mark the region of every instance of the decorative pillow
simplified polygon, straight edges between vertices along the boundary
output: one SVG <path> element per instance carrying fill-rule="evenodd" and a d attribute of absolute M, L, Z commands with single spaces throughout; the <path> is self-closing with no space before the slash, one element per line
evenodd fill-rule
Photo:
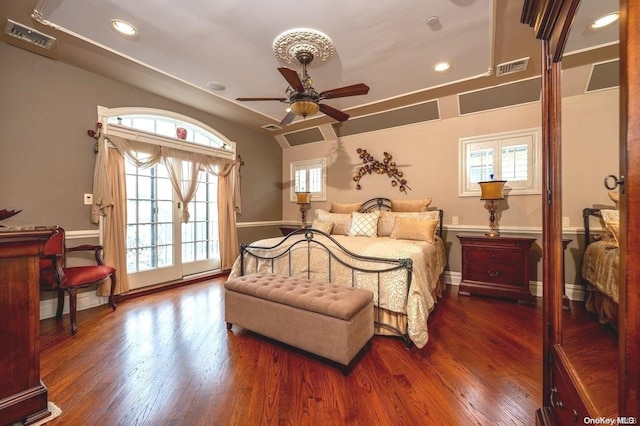
<path fill-rule="evenodd" d="M 380 211 L 376 211 L 371 213 L 365 213 L 353 212 L 352 217 L 350 230 L 348 236 L 357 236 L 376 237 L 377 233 L 377 225 L 379 217 Z"/>
<path fill-rule="evenodd" d="M 313 222 L 311 227 L 314 229 L 330 234 L 333 228 L 333 224 L 332 222 L 315 219 Z"/>
<path fill-rule="evenodd" d="M 391 235 L 391 238 L 398 239 L 418 240 L 425 241 L 432 243 L 434 242 L 439 220 L 427 220 L 411 218 L 399 217 L 395 219 L 395 221 Z"/>
<path fill-rule="evenodd" d="M 619 210 L 609 209 L 604 209 L 600 211 L 605 225 L 606 229 L 610 232 L 615 240 L 616 245 L 619 245 Z"/>
<path fill-rule="evenodd" d="M 439 213 L 436 209 L 432 211 L 420 212 L 398 212 L 380 211 L 380 218 L 378 222 L 378 237 L 389 237 L 394 227 L 395 219 L 399 217 L 427 220 L 439 220 Z"/>
<path fill-rule="evenodd" d="M 609 191 L 608 194 L 610 199 L 614 202 L 616 209 L 619 208 L 619 192 L 615 191 Z"/>
<path fill-rule="evenodd" d="M 321 221 L 330 222 L 333 224 L 331 234 L 338 235 L 348 235 L 351 225 L 351 214 L 346 214 L 330 213 L 325 210 L 321 209 L 315 209 L 315 218 Z"/>
<path fill-rule="evenodd" d="M 432 200 L 431 198 L 424 198 L 426 199 L 414 200 L 391 200 L 391 212 L 422 212 L 427 210 Z"/>
<path fill-rule="evenodd" d="M 349 214 L 353 212 L 359 211 L 360 207 L 361 207 L 361 203 L 352 203 L 348 204 L 336 203 L 332 202 L 330 212 L 335 213 L 345 213 Z"/>

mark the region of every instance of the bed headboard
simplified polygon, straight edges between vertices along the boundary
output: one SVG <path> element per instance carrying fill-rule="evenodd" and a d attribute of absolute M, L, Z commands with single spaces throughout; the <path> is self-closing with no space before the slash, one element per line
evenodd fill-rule
<path fill-rule="evenodd" d="M 600 209 L 596 208 L 584 208 L 582 213 L 583 217 L 583 223 L 585 235 L 585 247 L 592 242 L 590 227 L 590 217 L 596 217 L 601 219 L 602 215 Z"/>
<path fill-rule="evenodd" d="M 377 211 L 391 211 L 391 200 L 387 198 L 378 197 L 366 201 L 362 204 L 359 210 L 362 213 Z M 435 208 L 429 208 L 428 211 L 438 211 L 439 218 L 438 233 L 439 237 L 443 239 L 443 210 Z"/>

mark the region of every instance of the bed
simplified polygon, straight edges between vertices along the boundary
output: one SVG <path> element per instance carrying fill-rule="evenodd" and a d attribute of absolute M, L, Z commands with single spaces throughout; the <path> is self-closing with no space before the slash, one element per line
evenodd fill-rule
<path fill-rule="evenodd" d="M 420 349 L 428 342 L 427 319 L 442 293 L 443 283 L 442 276 L 446 263 L 442 221 L 443 213 L 441 209 L 428 209 L 418 212 L 393 209 L 393 201 L 385 198 L 375 198 L 357 206 L 351 205 L 352 213 L 332 207 L 332 212 L 316 210 L 315 219 L 311 228 L 299 229 L 283 237 L 260 240 L 247 245 L 241 245 L 240 254 L 230 273 L 229 279 L 256 272 L 268 272 L 364 288 L 373 292 L 375 309 L 375 333 L 379 335 L 393 335 L 402 337 L 409 347 L 412 343 Z M 365 216 L 369 219 L 376 215 L 375 231 L 369 230 L 369 234 L 345 233 L 345 229 L 352 230 L 358 219 Z M 352 218 L 351 226 L 346 223 L 348 217 Z M 326 222 L 331 222 L 332 226 L 325 228 Z"/>
<path fill-rule="evenodd" d="M 619 219 L 618 210 L 611 208 L 604 209 L 592 208 L 584 208 L 583 217 L 585 232 L 585 242 L 586 246 L 581 267 L 582 280 L 585 287 L 585 306 L 588 311 L 596 315 L 600 323 L 617 326 L 618 318 L 618 276 L 619 260 L 618 233 Z M 594 235 L 590 228 L 590 218 L 599 218 L 604 225 L 604 230 Z"/>

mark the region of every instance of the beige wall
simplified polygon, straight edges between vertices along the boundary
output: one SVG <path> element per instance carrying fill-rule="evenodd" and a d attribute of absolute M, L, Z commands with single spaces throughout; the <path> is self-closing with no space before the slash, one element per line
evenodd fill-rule
<path fill-rule="evenodd" d="M 281 149 L 271 135 L 252 131 L 212 115 L 118 82 L 17 48 L 0 42 L 0 56 L 3 62 L 0 71 L 0 209 L 24 209 L 21 213 L 3 223 L 7 225 L 56 224 L 71 230 L 88 230 L 96 228 L 89 220 L 89 207 L 83 204 L 83 194 L 92 192 L 93 171 L 95 160 L 93 141 L 86 132 L 95 126 L 98 105 L 109 107 L 138 106 L 169 110 L 193 117 L 211 126 L 236 143 L 245 165 L 242 169 L 243 214 L 238 217 L 238 221 L 281 220 Z"/>
<path fill-rule="evenodd" d="M 538 103 L 503 109 L 352 136 L 290 148 L 283 151 L 283 218 L 289 221 L 300 221 L 296 204 L 289 201 L 289 162 L 327 156 L 327 202 L 315 202 L 311 207 L 329 209 L 330 202 L 361 202 L 376 196 L 407 199 L 433 197 L 432 205 L 443 209 L 450 271 L 460 271 L 460 256 L 456 233 L 469 230 L 478 231 L 488 226 L 488 215 L 478 197 L 458 197 L 458 138 L 541 127 L 541 107 Z M 582 209 L 593 204 L 611 204 L 602 183 L 604 176 L 618 171 L 618 89 L 612 89 L 563 99 L 563 216 L 570 218 L 565 237 L 573 240 L 567 252 L 567 282 L 577 282 L 577 270 L 581 259 Z M 500 225 L 505 234 L 532 236 L 538 239 L 534 252 L 532 280 L 541 280 L 540 252 L 542 216 L 540 195 L 508 196 L 500 205 L 501 210 Z M 391 153 L 412 189 L 406 196 L 391 186 L 387 176 L 369 175 L 361 180 L 362 190 L 356 190 L 352 177 L 361 163 L 355 150 L 360 147 L 366 149 L 377 159 L 381 159 L 384 151 Z M 451 224 L 453 216 L 458 217 L 458 225 Z"/>

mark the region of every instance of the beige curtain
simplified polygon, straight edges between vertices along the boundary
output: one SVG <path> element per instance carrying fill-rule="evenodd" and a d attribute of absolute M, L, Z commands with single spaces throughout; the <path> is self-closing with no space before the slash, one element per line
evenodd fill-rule
<path fill-rule="evenodd" d="M 172 184 L 182 203 L 182 222 L 189 221 L 188 204 L 194 197 L 198 184 L 198 174 L 202 171 L 219 176 L 218 190 L 219 236 L 222 269 L 230 269 L 233 262 L 238 255 L 237 233 L 235 219 L 233 181 L 231 173 L 236 162 L 232 160 L 169 148 L 126 139 L 114 136 L 106 137 L 116 149 L 122 162 L 118 163 L 107 159 L 115 156 L 108 156 L 104 135 L 99 141 L 99 148 L 94 175 L 94 205 L 92 209 L 91 220 L 97 224 L 100 215 L 106 216 L 109 226 L 105 226 L 105 259 L 108 250 L 121 253 L 123 263 L 117 270 L 126 272 L 126 184 L 124 176 L 124 156 L 139 167 L 148 168 L 162 162 L 167 168 Z M 125 285 L 120 284 L 120 277 L 125 274 L 119 273 L 116 293 L 128 291 L 128 284 L 124 280 Z M 177 170 L 180 161 L 183 168 L 182 180 L 178 178 Z M 116 221 L 117 216 L 110 217 L 117 209 L 122 218 L 121 222 Z M 113 254 L 111 258 L 115 262 L 120 260 Z M 121 178 L 114 173 L 121 173 Z M 122 230 L 120 236 L 117 228 Z M 187 168 L 186 174 L 183 166 Z M 115 267 L 116 263 L 110 263 Z"/>

